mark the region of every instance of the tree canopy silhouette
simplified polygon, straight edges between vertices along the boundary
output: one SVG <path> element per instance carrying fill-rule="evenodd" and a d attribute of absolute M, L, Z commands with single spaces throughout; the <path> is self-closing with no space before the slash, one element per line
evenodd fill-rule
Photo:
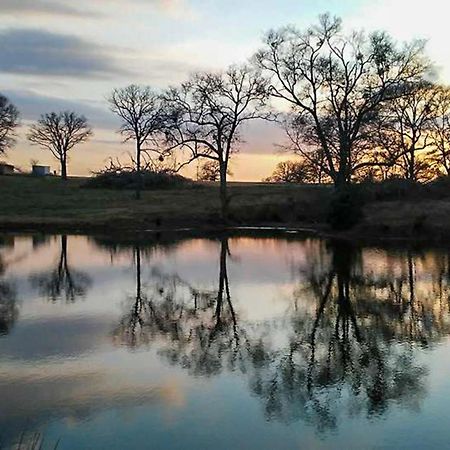
<path fill-rule="evenodd" d="M 249 66 L 232 67 L 223 73 L 197 73 L 178 88 L 171 88 L 164 94 L 164 98 L 167 122 L 165 131 L 168 148 L 172 151 L 179 149 L 187 153 L 187 160 L 182 163 L 181 167 L 199 158 L 204 158 L 214 162 L 219 166 L 221 213 L 223 219 L 227 219 L 229 199 L 227 185 L 227 175 L 231 155 L 238 150 L 241 139 L 241 128 L 247 122 L 258 119 L 266 119 L 272 116 L 267 107 L 268 94 L 266 80 L 260 73 Z"/>
<path fill-rule="evenodd" d="M 142 185 L 142 180 L 141 173 L 143 166 L 144 159 L 148 157 L 149 145 L 157 147 L 165 124 L 164 115 L 160 96 L 148 86 L 140 86 L 132 84 L 124 88 L 114 89 L 109 99 L 110 109 L 123 121 L 119 131 L 124 138 L 125 142 L 132 140 L 135 141 L 136 149 L 135 157 L 132 158 L 138 179 L 136 191 L 136 198 L 139 199 L 141 195 Z"/>
<path fill-rule="evenodd" d="M 88 124 L 87 119 L 83 116 L 71 111 L 65 111 L 58 113 L 54 112 L 42 115 L 36 124 L 31 125 L 28 135 L 28 140 L 32 143 L 50 151 L 55 158 L 59 161 L 61 168 L 61 179 L 67 180 L 67 171 L 68 153 L 77 145 L 87 141 L 93 135 L 92 130 Z"/>
<path fill-rule="evenodd" d="M 332 179 L 336 186 L 347 185 L 358 170 L 373 164 L 365 155 L 373 149 L 369 137 L 373 123 L 377 120 L 378 110 L 381 105 L 399 96 L 398 86 L 422 79 L 428 65 L 423 53 L 423 42 L 418 41 L 399 47 L 386 32 L 375 32 L 368 36 L 356 32 L 348 36 L 342 32 L 341 20 L 327 15 L 321 15 L 318 24 L 304 30 L 288 27 L 267 33 L 264 47 L 255 56 L 256 64 L 272 77 L 271 95 L 284 101 L 291 107 L 291 113 L 287 115 L 285 122 L 290 143 L 289 148 L 312 162 L 319 162 L 323 171 Z M 311 158 L 318 152 L 323 152 L 323 159 Z"/>
<path fill-rule="evenodd" d="M 6 153 L 7 150 L 13 146 L 15 142 L 14 137 L 14 132 L 18 125 L 19 113 L 17 109 L 8 99 L 8 98 L 0 94 L 0 155 Z"/>

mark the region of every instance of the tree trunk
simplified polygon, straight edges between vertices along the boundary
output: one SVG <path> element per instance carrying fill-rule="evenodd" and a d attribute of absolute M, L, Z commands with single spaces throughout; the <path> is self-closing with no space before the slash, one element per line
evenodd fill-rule
<path fill-rule="evenodd" d="M 415 152 L 413 148 L 410 152 L 409 170 L 408 177 L 410 181 L 415 181 L 416 176 L 415 175 Z"/>
<path fill-rule="evenodd" d="M 347 143 L 340 148 L 340 159 L 339 164 L 338 171 L 335 183 L 335 187 L 339 190 L 347 187 L 350 183 L 350 175 L 351 171 L 349 166 L 350 164 L 350 150 L 347 146 Z"/>
<path fill-rule="evenodd" d="M 225 162 L 220 161 L 220 190 L 221 212 L 221 217 L 224 222 L 226 222 L 228 218 L 228 200 L 229 202 L 227 191 L 227 167 Z"/>
<path fill-rule="evenodd" d="M 340 190 L 345 189 L 348 185 L 349 184 L 348 179 L 345 172 L 342 170 L 340 170 L 337 174 L 335 179 L 334 182 L 336 190 Z"/>
<path fill-rule="evenodd" d="M 137 178 L 136 183 L 136 189 L 135 196 L 137 200 L 141 200 L 142 183 L 141 162 L 141 150 L 140 145 L 141 144 L 137 143 L 136 154 L 136 174 Z"/>
<path fill-rule="evenodd" d="M 450 176 L 450 168 L 448 164 L 446 162 L 444 165 L 445 171 L 447 176 Z"/>
<path fill-rule="evenodd" d="M 61 176 L 62 180 L 67 180 L 67 167 L 66 158 L 64 157 L 62 157 L 60 161 L 61 165 Z"/>

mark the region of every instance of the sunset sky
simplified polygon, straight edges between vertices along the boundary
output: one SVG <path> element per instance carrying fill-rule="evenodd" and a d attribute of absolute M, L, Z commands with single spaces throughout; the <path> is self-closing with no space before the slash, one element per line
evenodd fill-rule
<path fill-rule="evenodd" d="M 450 82 L 450 47 L 448 43 L 447 2 L 443 0 L 416 1 L 412 0 L 281 0 L 275 1 L 259 0 L 76 0 L 0 0 L 0 91 L 9 97 L 21 111 L 22 126 L 16 147 L 8 153 L 8 161 L 27 169 L 31 159 L 59 168 L 49 153 L 29 145 L 24 138 L 23 130 L 43 112 L 73 109 L 86 115 L 94 128 L 95 136 L 89 143 L 73 151 L 69 165 L 69 175 L 85 175 L 105 165 L 108 156 L 124 157 L 130 147 L 121 143 L 121 137 L 115 132 L 119 123 L 109 111 L 105 100 L 112 88 L 134 83 L 147 84 L 159 89 L 181 82 L 193 71 L 207 69 L 224 69 L 230 64 L 246 61 L 260 45 L 262 37 L 267 30 L 289 24 L 308 26 L 320 14 L 327 11 L 343 18 L 345 27 L 370 30 L 384 28 L 401 41 L 417 37 L 428 39 L 428 54 L 436 62 L 442 82 Z M 290 158 L 285 154 L 280 155 L 275 145 L 283 139 L 283 134 L 275 126 L 256 123 L 245 130 L 245 143 L 232 164 L 233 180 L 258 180 L 270 174 L 277 161 Z"/>

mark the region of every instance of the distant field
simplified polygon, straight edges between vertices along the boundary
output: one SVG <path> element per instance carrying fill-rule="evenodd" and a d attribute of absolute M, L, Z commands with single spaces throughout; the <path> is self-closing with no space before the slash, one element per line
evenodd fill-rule
<path fill-rule="evenodd" d="M 83 188 L 86 178 L 72 178 L 65 182 L 55 177 L 37 178 L 26 176 L 0 176 L 1 209 L 0 214 L 0 224 L 2 228 L 47 228 L 94 229 L 104 228 L 111 229 L 142 229 L 160 227 L 208 226 L 219 223 L 219 198 L 218 185 L 213 183 L 166 190 L 144 191 L 141 200 L 135 200 L 133 191 L 97 189 Z M 230 183 L 231 205 L 231 219 L 237 223 L 252 224 L 283 222 L 296 223 L 305 221 L 314 223 L 324 220 L 320 215 L 324 210 L 320 207 L 326 199 L 328 189 L 323 187 L 286 185 L 272 185 L 261 183 Z M 318 214 L 312 213 L 313 208 Z"/>
<path fill-rule="evenodd" d="M 135 200 L 133 191 L 83 188 L 86 178 L 71 178 L 66 182 L 54 177 L 40 178 L 17 176 L 0 176 L 0 228 L 4 230 L 78 231 L 83 232 L 109 231 L 114 232 L 153 229 L 168 229 L 189 227 L 208 228 L 220 225 L 218 185 L 213 183 L 166 190 L 144 191 L 141 201 Z M 265 225 L 305 227 L 327 233 L 326 217 L 333 190 L 330 186 L 319 186 L 231 182 L 230 224 L 248 226 Z M 448 240 L 450 236 L 450 189 L 441 189 L 439 196 L 431 198 L 414 194 L 402 199 L 369 200 L 365 203 L 363 221 L 352 230 L 340 235 L 352 237 L 443 239 Z"/>

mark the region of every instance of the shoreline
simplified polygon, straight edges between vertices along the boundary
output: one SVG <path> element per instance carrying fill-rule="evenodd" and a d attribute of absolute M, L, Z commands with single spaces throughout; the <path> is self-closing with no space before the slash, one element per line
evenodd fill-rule
<path fill-rule="evenodd" d="M 422 188 L 408 192 L 381 190 L 381 198 L 376 192 L 384 187 L 374 186 L 375 193 L 371 194 L 363 207 L 363 216 L 359 223 L 347 231 L 333 231 L 327 223 L 327 219 L 332 193 L 328 186 L 251 183 L 230 183 L 230 219 L 225 225 L 220 218 L 219 190 L 217 184 L 201 185 L 174 189 L 143 191 L 141 201 L 133 199 L 134 192 L 124 190 L 91 189 L 85 187 L 86 178 L 69 179 L 65 182 L 55 178 L 38 178 L 22 176 L 0 177 L 0 231 L 21 233 L 70 234 L 132 236 L 147 234 L 184 234 L 205 235 L 224 232 L 259 233 L 305 234 L 326 239 L 341 239 L 352 242 L 444 244 L 450 241 L 450 183 L 441 187 L 439 191 L 428 194 Z"/>
<path fill-rule="evenodd" d="M 314 238 L 328 240 L 337 240 L 361 244 L 376 245 L 399 244 L 408 245 L 431 246 L 443 244 L 450 244 L 450 235 L 444 237 L 440 234 L 411 236 L 407 235 L 382 235 L 363 233 L 358 230 L 334 231 L 322 226 L 316 227 L 304 224 L 292 225 L 284 224 L 217 225 L 181 227 L 177 226 L 156 228 L 129 228 L 98 226 L 73 224 L 25 223 L 10 224 L 0 223 L 0 233 L 7 234 L 33 234 L 56 235 L 66 234 L 70 235 L 103 236 L 126 239 L 135 239 L 155 237 L 159 239 L 162 235 L 166 239 L 212 238 L 225 236 L 230 237 L 234 236 L 257 237 L 297 237 Z"/>

